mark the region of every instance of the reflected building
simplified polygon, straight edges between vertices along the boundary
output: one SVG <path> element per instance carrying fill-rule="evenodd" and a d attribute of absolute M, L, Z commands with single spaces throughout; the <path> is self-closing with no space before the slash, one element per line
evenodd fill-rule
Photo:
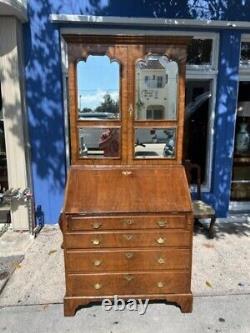
<path fill-rule="evenodd" d="M 170 61 L 165 57 L 150 57 L 145 61 L 139 61 L 136 67 L 136 82 L 137 86 L 136 93 L 136 119 L 139 120 L 174 120 L 176 117 L 176 95 L 178 75 L 178 67 L 176 62 Z"/>

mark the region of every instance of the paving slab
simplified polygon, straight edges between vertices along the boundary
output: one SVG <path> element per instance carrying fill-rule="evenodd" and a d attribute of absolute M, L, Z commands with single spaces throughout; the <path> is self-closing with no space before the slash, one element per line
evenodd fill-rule
<path fill-rule="evenodd" d="M 137 311 L 130 311 L 127 309 L 123 311 L 105 311 L 101 305 L 88 307 L 78 311 L 74 317 L 63 317 L 63 308 L 62 304 L 51 305 L 25 306 L 21 306 L 7 307 L 0 309 L 0 332 L 9 333 L 40 333 L 51 332 L 55 333 L 59 332 L 86 333 L 166 333 L 250 333 L 250 295 L 231 295 L 229 296 L 221 296 L 195 297 L 193 311 L 191 314 L 184 314 L 180 312 L 179 308 L 161 303 L 151 304 L 149 305 L 145 314 L 140 316 Z"/>
<path fill-rule="evenodd" d="M 23 261 L 12 275 L 0 296 L 0 305 L 27 304 L 41 304 L 62 302 L 65 291 L 63 256 L 63 252 L 61 248 L 62 236 L 58 226 L 46 226 L 40 233 L 26 253 Z"/>
<path fill-rule="evenodd" d="M 24 255 L 27 251 L 34 241 L 34 237 L 32 237 L 28 231 L 15 231 L 9 228 L 0 238 L 0 257 L 4 257 L 18 255 Z"/>
<path fill-rule="evenodd" d="M 17 267 L 19 267 L 20 262 L 24 259 L 24 256 L 22 255 L 18 255 L 14 256 L 0 257 L 0 295 L 1 293 L 1 292 L 8 281 L 11 275 Z"/>
<path fill-rule="evenodd" d="M 208 239 L 203 228 L 196 228 L 196 232 L 193 239 L 193 255 L 192 278 L 192 290 L 195 295 L 210 295 L 241 294 L 250 293 L 250 221 L 248 216 L 234 216 L 228 219 L 218 220 L 215 230 L 215 239 Z"/>

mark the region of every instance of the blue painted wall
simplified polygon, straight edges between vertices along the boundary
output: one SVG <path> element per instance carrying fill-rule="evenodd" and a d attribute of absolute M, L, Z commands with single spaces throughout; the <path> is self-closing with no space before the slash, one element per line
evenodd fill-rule
<path fill-rule="evenodd" d="M 207 200 L 212 203 L 216 210 L 218 216 L 224 216 L 227 212 L 230 199 L 230 195 L 232 171 L 234 141 L 234 137 L 236 114 L 238 91 L 240 43 L 241 39 L 241 33 L 236 31 L 227 31 L 225 30 L 220 33 L 220 46 L 218 70 L 215 116 L 214 139 L 214 153 L 213 160 L 211 192 L 204 195 Z"/>
<path fill-rule="evenodd" d="M 82 14 L 116 16 L 180 18 L 231 20 L 250 21 L 250 0 L 241 0 L 229 1 L 225 0 L 217 1 L 192 0 L 180 1 L 135 0 L 131 1 L 99 0 L 28 0 L 28 10 L 29 22 L 24 27 L 26 88 L 27 92 L 26 98 L 29 120 L 29 127 L 32 161 L 32 172 L 36 207 L 39 207 L 39 214 L 44 216 L 45 223 L 56 223 L 63 201 L 65 182 L 65 155 L 62 93 L 59 27 L 49 21 L 49 14 Z M 215 154 L 212 187 L 212 193 L 205 194 L 206 199 L 214 204 L 219 215 L 223 216 L 227 212 L 229 197 L 231 173 L 233 138 L 237 92 L 237 80 L 240 33 L 230 30 L 221 32 L 221 41 L 216 112 Z"/>

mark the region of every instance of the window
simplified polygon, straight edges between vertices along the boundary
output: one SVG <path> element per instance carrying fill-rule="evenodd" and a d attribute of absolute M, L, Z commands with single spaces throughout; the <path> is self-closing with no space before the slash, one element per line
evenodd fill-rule
<path fill-rule="evenodd" d="M 191 65 L 191 64 L 198 65 L 210 65 L 211 63 L 212 49 L 212 39 L 193 39 L 188 48 L 188 50 L 187 63 Z"/>
<path fill-rule="evenodd" d="M 201 35 L 194 36 L 188 48 L 187 61 L 187 70 L 196 70 L 200 71 L 202 70 L 207 70 L 212 73 L 212 72 L 217 70 L 218 64 L 218 56 L 219 40 L 217 34 L 209 33 L 205 33 Z"/>
<path fill-rule="evenodd" d="M 250 41 L 245 41 L 244 43 L 244 40 L 241 44 L 241 48 L 240 61 L 240 65 L 243 66 L 250 66 Z"/>
<path fill-rule="evenodd" d="M 201 168 L 201 179 L 202 183 L 206 183 L 206 173 L 207 155 L 207 151 L 209 147 L 208 134 L 209 128 L 208 128 L 210 112 L 211 88 L 211 80 L 193 80 L 187 80 L 186 87 L 186 106 L 185 129 L 185 136 L 186 140 L 184 141 L 185 147 L 184 149 L 185 159 L 187 159 L 194 163 L 198 164 Z"/>
<path fill-rule="evenodd" d="M 162 106 L 149 106 L 147 109 L 147 120 L 159 120 L 164 119 L 164 107 Z"/>
<path fill-rule="evenodd" d="M 213 137 L 214 115 L 216 83 L 217 75 L 218 41 L 218 34 L 208 33 L 203 35 L 198 35 L 194 37 L 188 49 L 187 61 L 186 84 L 186 110 L 185 123 L 184 146 L 184 159 L 191 160 L 192 163 L 197 163 L 201 168 L 201 173 L 202 189 L 206 191 L 210 190 L 212 161 Z"/>
<path fill-rule="evenodd" d="M 236 125 L 235 136 L 234 154 L 233 167 L 232 179 L 231 194 L 231 200 L 236 201 L 250 201 L 250 137 L 250 98 L 249 93 L 250 85 L 250 81 L 241 81 L 239 85 L 238 102 Z"/>
<path fill-rule="evenodd" d="M 250 93 L 249 95 L 250 87 L 250 35 L 242 35 L 240 59 L 240 79 L 238 93 L 238 99 L 236 123 L 234 145 L 233 165 L 231 187 L 231 210 L 237 209 L 235 210 L 245 209 L 249 210 L 250 194 L 250 121 Z"/>
<path fill-rule="evenodd" d="M 157 76 L 157 88 L 162 88 L 163 86 L 163 77 L 161 76 Z"/>

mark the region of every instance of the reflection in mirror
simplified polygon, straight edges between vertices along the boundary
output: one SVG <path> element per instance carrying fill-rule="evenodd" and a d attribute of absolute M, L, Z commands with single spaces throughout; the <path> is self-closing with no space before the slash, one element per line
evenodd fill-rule
<path fill-rule="evenodd" d="M 120 128 L 97 128 L 83 127 L 79 129 L 79 158 L 98 158 L 109 157 L 118 158 L 120 155 Z"/>
<path fill-rule="evenodd" d="M 89 55 L 87 60 L 78 62 L 77 67 L 77 77 L 78 109 L 78 120 L 102 120 L 109 119 L 114 120 L 119 118 L 119 86 L 120 82 L 119 73 L 120 71 L 118 62 L 110 60 L 108 56 L 104 55 L 98 56 Z"/>
<path fill-rule="evenodd" d="M 135 131 L 135 158 L 166 158 L 170 159 L 175 158 L 176 134 L 176 129 L 174 128 L 154 129 L 156 128 L 137 128 Z"/>
<path fill-rule="evenodd" d="M 177 116 L 177 104 L 178 82 L 178 64 L 174 61 L 169 60 L 166 56 L 151 55 L 146 57 L 145 61 L 138 61 L 136 65 L 136 81 L 135 86 L 136 92 L 135 97 L 136 95 L 135 106 L 136 104 L 135 117 L 136 120 L 176 120 Z"/>

